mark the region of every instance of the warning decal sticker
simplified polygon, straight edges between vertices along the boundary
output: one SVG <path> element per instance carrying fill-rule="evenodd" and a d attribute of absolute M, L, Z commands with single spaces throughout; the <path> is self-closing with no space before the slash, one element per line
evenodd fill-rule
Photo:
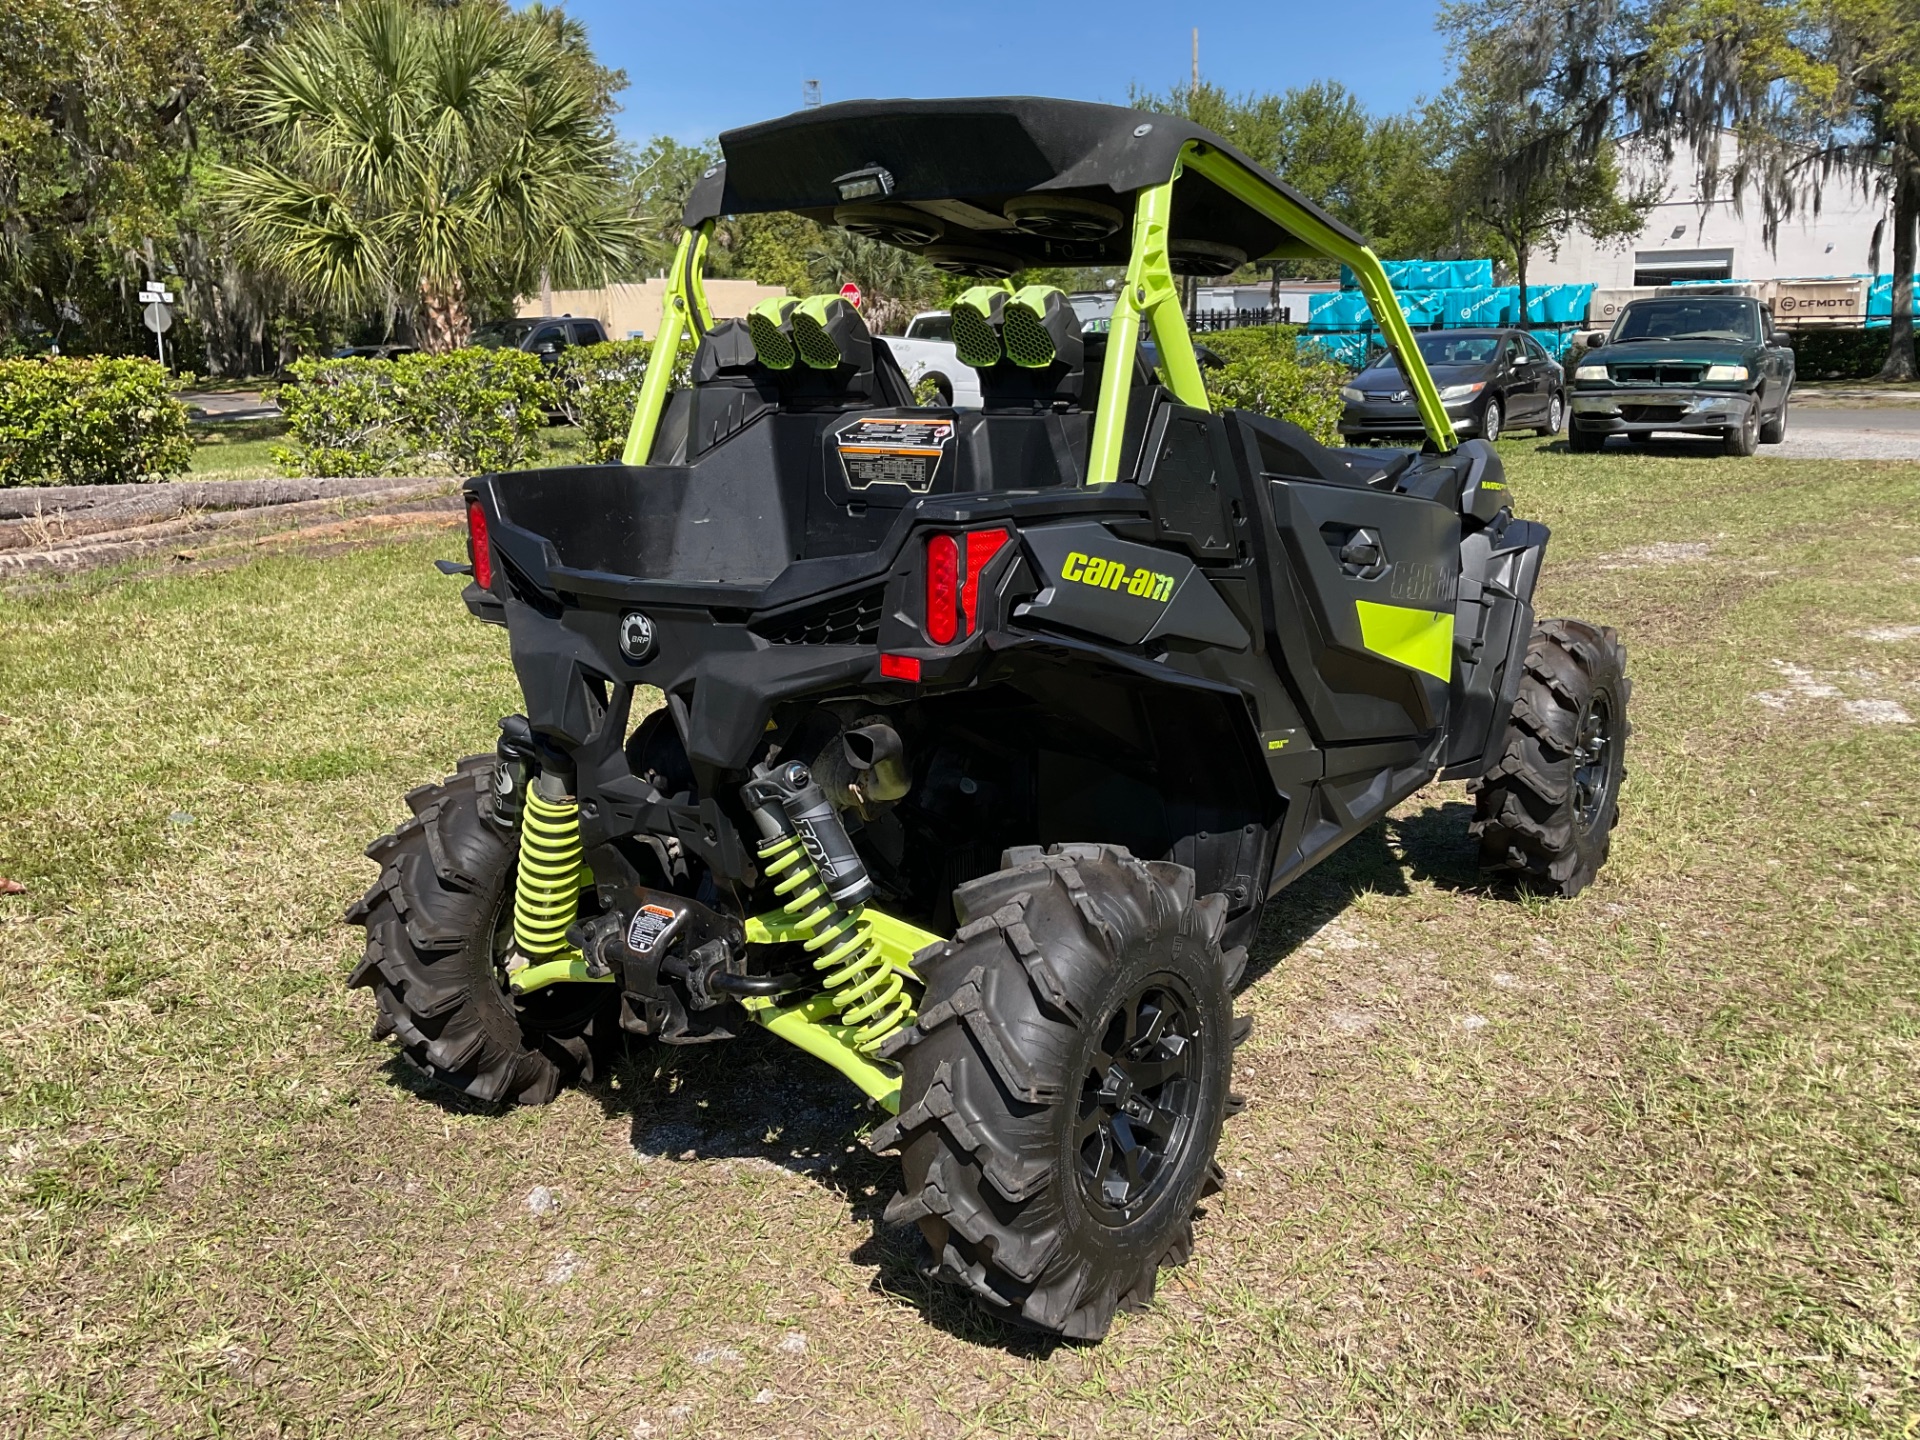
<path fill-rule="evenodd" d="M 860 418 L 836 434 L 837 447 L 849 490 L 862 491 L 877 485 L 897 486 L 918 494 L 927 494 L 956 432 L 953 419 L 896 417 Z"/>
<path fill-rule="evenodd" d="M 647 903 L 637 910 L 631 922 L 627 936 L 629 948 L 643 956 L 650 955 L 663 938 L 675 927 L 679 916 L 674 910 Z"/>

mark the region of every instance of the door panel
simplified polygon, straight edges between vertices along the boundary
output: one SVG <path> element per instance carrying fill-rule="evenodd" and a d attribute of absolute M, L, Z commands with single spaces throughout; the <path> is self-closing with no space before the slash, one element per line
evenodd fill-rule
<path fill-rule="evenodd" d="M 1268 489 L 1281 543 L 1277 555 L 1275 641 L 1323 743 L 1334 744 L 1417 736 L 1431 731 L 1445 715 L 1452 662 L 1452 629 L 1458 588 L 1459 518 L 1453 511 L 1434 502 L 1359 485 L 1269 478 Z"/>

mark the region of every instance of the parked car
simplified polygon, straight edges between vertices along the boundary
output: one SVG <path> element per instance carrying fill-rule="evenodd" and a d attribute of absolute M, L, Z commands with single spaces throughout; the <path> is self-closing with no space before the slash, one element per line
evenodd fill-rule
<path fill-rule="evenodd" d="M 602 343 L 610 338 L 598 319 L 563 316 L 523 318 L 496 321 L 477 327 L 469 342 L 472 346 L 490 349 L 517 349 L 538 355 L 549 365 L 556 364 L 560 353 L 569 347 Z"/>
<path fill-rule="evenodd" d="M 1572 451 L 1594 451 L 1615 433 L 1642 442 L 1663 431 L 1719 438 L 1727 455 L 1752 455 L 1758 445 L 1784 441 L 1796 362 L 1791 348 L 1775 329 L 1772 314 L 1759 300 L 1745 296 L 1678 293 L 1634 300 L 1621 311 L 1610 333 L 1593 332 L 1574 372 L 1573 417 L 1567 440 Z"/>
<path fill-rule="evenodd" d="M 882 337 L 910 385 L 916 389 L 931 380 L 940 403 L 960 408 L 980 408 L 982 397 L 976 372 L 960 362 L 952 338 L 952 321 L 949 311 L 924 311 L 911 318 L 902 337 Z"/>
<path fill-rule="evenodd" d="M 1558 435 L 1566 417 L 1566 383 L 1563 369 L 1529 333 L 1515 329 L 1476 329 L 1425 332 L 1415 339 L 1457 434 L 1494 440 L 1509 429 L 1530 428 L 1544 436 Z M 1389 439 L 1423 440 L 1424 432 L 1411 390 L 1390 354 L 1383 350 L 1340 391 L 1346 406 L 1338 428 L 1343 436 L 1358 441 Z"/>
<path fill-rule="evenodd" d="M 417 346 L 397 343 L 381 343 L 383 344 L 343 346 L 336 348 L 332 353 L 332 359 L 357 358 L 383 360 L 394 360 L 417 352 Z"/>

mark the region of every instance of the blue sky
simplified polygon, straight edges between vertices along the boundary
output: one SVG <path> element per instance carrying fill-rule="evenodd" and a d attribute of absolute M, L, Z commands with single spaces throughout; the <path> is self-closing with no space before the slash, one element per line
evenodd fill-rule
<path fill-rule="evenodd" d="M 1189 75 L 1191 28 L 1200 27 L 1202 77 L 1233 92 L 1283 89 L 1321 79 L 1339 80 L 1375 112 L 1392 112 L 1440 89 L 1448 72 L 1430 0 L 1370 0 L 1365 3 L 1215 3 L 1181 6 L 1146 0 L 1119 0 L 1097 7 L 1052 7 L 1006 0 L 906 0 L 898 4 L 769 3 L 765 0 L 663 5 L 622 0 L 565 0 L 567 10 L 586 23 L 601 63 L 628 71 L 621 131 L 635 141 L 663 132 L 687 142 L 800 107 L 803 80 L 818 78 L 827 101 L 865 97 L 1021 93 L 1125 103 L 1130 84 L 1164 91 Z"/>

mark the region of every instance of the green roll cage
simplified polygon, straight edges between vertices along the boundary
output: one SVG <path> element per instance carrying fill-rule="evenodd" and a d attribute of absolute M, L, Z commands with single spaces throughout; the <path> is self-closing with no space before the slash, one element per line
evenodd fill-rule
<path fill-rule="evenodd" d="M 1430 443 L 1443 452 L 1458 448 L 1455 432 L 1378 257 L 1215 147 L 1195 140 L 1183 147 L 1172 177 L 1137 191 L 1130 259 L 1124 285 L 1117 294 L 1090 444 L 1087 483 L 1105 484 L 1117 481 L 1133 365 L 1144 321 L 1158 350 L 1164 382 L 1182 403 L 1205 410 L 1209 403 L 1171 267 L 1169 247 L 1174 185 L 1187 167 L 1284 229 L 1299 241 L 1267 258 L 1328 258 L 1344 264 L 1355 275 L 1372 315 L 1409 385 Z M 696 314 L 704 330 L 713 324 L 703 285 L 703 267 L 714 221 L 684 231 L 674 258 L 660 324 L 622 458 L 630 466 L 646 464 L 665 407 L 680 346 Z"/>

